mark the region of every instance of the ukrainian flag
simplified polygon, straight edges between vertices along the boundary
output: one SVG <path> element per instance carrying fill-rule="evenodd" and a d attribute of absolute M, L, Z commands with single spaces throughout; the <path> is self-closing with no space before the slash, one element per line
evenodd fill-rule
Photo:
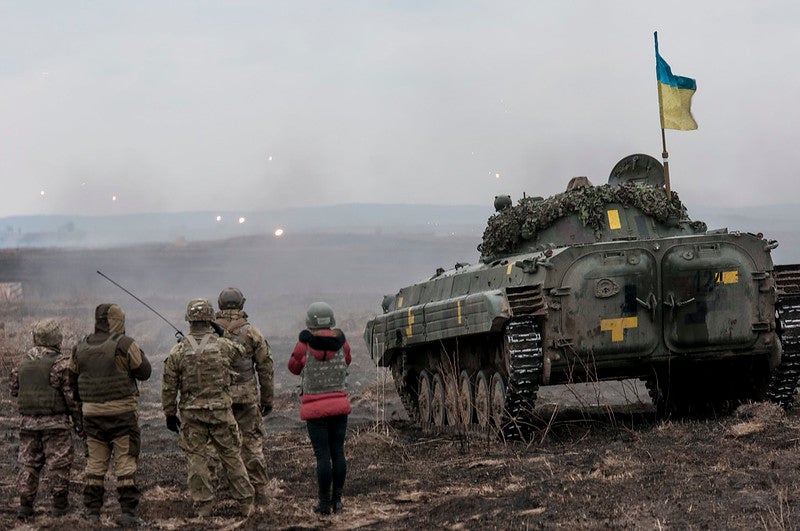
<path fill-rule="evenodd" d="M 691 99 L 696 90 L 696 83 L 694 79 L 673 75 L 670 67 L 660 55 L 658 49 L 657 33 L 654 32 L 660 116 L 662 129 L 695 130 L 698 126 L 691 113 Z"/>

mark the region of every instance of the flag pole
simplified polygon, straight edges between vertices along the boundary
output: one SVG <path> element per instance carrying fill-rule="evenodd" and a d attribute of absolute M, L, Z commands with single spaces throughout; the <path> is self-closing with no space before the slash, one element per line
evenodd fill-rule
<path fill-rule="evenodd" d="M 662 126 L 661 130 L 662 144 L 663 151 L 662 152 L 662 159 L 664 170 L 665 186 L 665 190 L 668 200 L 672 199 L 671 198 L 671 193 L 669 171 L 668 151 L 667 150 L 665 138 L 665 130 Z"/>
<path fill-rule="evenodd" d="M 666 145 L 666 141 L 664 124 L 662 96 L 657 74 L 657 90 L 659 109 L 659 115 L 661 128 L 662 148 L 662 160 L 664 168 L 665 188 L 665 192 L 668 200 L 671 200 L 671 192 L 669 174 L 668 153 Z M 656 55 L 658 58 L 658 44 L 657 31 L 654 31 L 654 39 Z"/>

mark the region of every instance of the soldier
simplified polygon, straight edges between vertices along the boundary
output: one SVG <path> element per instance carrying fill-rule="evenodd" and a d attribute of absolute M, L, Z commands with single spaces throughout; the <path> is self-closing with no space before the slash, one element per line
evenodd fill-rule
<path fill-rule="evenodd" d="M 240 453 L 241 439 L 233 413 L 230 392 L 230 368 L 244 353 L 244 349 L 236 343 L 216 335 L 212 326 L 215 311 L 207 299 L 192 299 L 187 306 L 186 319 L 189 323 L 190 333 L 171 350 L 165 363 L 162 390 L 162 403 L 168 429 L 180 434 L 180 446 L 186 454 L 188 462 L 188 486 L 198 517 L 210 516 L 213 506 L 214 493 L 208 462 L 207 447 L 210 442 L 214 447 L 225 469 L 242 517 L 247 517 L 252 513 L 254 490 L 249 480 Z M 180 394 L 180 419 L 178 415 L 178 394 Z"/>
<path fill-rule="evenodd" d="M 267 476 L 263 450 L 264 428 L 262 418 L 272 412 L 274 391 L 273 380 L 273 361 L 270 347 L 259 330 L 247 321 L 248 314 L 242 309 L 246 298 L 238 288 L 225 288 L 220 294 L 218 300 L 219 312 L 217 312 L 215 322 L 230 334 L 231 338 L 245 348 L 246 355 L 232 363 L 233 377 L 230 390 L 233 404 L 233 412 L 242 438 L 241 455 L 258 500 L 265 501 Z"/>
<path fill-rule="evenodd" d="M 21 416 L 18 459 L 20 466 L 17 482 L 20 504 L 17 517 L 23 521 L 33 515 L 33 504 L 38 489 L 40 473 L 45 464 L 49 465 L 53 498 L 52 517 L 64 516 L 68 511 L 68 497 L 69 475 L 74 453 L 71 431 L 72 426 L 81 433 L 80 405 L 74 401 L 69 375 L 69 356 L 61 354 L 62 333 L 59 323 L 52 318 L 35 323 L 32 334 L 34 345 L 27 353 L 18 367 L 12 370 L 10 379 L 12 396 L 17 397 Z"/>
<path fill-rule="evenodd" d="M 94 522 L 99 522 L 105 492 L 104 481 L 113 454 L 114 470 L 117 480 L 117 493 L 122 512 L 119 524 L 123 526 L 134 526 L 145 524 L 136 514 L 141 494 L 135 482 L 135 475 L 141 442 L 137 408 L 138 390 L 136 380 L 145 381 L 151 376 L 151 364 L 133 338 L 125 336 L 125 314 L 118 305 L 105 303 L 96 307 L 94 333 L 83 338 L 73 349 L 70 367 L 78 396 L 82 402 L 83 425 L 85 430 L 88 455 L 85 470 L 84 502 L 87 517 Z"/>

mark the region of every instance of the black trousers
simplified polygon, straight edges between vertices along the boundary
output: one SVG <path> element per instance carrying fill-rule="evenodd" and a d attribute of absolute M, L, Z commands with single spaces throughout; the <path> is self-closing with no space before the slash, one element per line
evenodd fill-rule
<path fill-rule="evenodd" d="M 347 427 L 347 415 L 334 416 L 307 420 L 307 429 L 317 462 L 317 476 L 320 502 L 340 501 L 345 481 L 347 465 L 344 450 L 344 444 Z"/>

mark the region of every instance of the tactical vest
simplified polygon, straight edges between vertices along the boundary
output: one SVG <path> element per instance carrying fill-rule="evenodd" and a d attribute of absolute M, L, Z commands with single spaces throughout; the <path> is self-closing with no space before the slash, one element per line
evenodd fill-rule
<path fill-rule="evenodd" d="M 248 355 L 243 356 L 238 358 L 232 362 L 230 368 L 234 372 L 232 384 L 236 385 L 246 383 L 254 380 L 255 373 L 253 365 L 252 355 L 248 350 Z M 222 318 L 217 321 L 220 324 L 231 334 L 231 339 L 242 346 L 247 350 L 247 332 L 251 325 L 243 318 L 231 321 L 226 318 Z"/>
<path fill-rule="evenodd" d="M 180 409 L 203 409 L 210 410 L 231 408 L 231 398 L 229 392 L 229 385 L 230 379 L 228 358 L 223 354 L 216 334 L 209 333 L 204 335 L 199 343 L 193 335 L 186 335 L 184 342 L 184 353 L 182 361 L 182 373 L 180 379 Z"/>
<path fill-rule="evenodd" d="M 302 375 L 302 386 L 303 394 L 319 394 L 345 391 L 346 387 L 347 365 L 344 354 L 343 348 L 340 348 L 332 359 L 324 361 L 319 361 L 307 348 L 306 361 Z"/>
<path fill-rule="evenodd" d="M 62 394 L 50 385 L 50 373 L 55 362 L 61 354 L 50 350 L 44 356 L 34 359 L 27 357 L 23 360 L 18 369 L 19 389 L 18 400 L 19 412 L 23 415 L 51 415 L 64 414 L 68 411 Z"/>
<path fill-rule="evenodd" d="M 137 395 L 138 391 L 135 381 L 126 370 L 121 369 L 116 362 L 118 344 L 126 336 L 116 333 L 111 335 L 102 343 L 95 345 L 89 343 L 84 337 L 77 346 L 75 357 L 79 368 L 78 387 L 80 398 L 83 402 L 98 403 L 121 399 Z"/>

